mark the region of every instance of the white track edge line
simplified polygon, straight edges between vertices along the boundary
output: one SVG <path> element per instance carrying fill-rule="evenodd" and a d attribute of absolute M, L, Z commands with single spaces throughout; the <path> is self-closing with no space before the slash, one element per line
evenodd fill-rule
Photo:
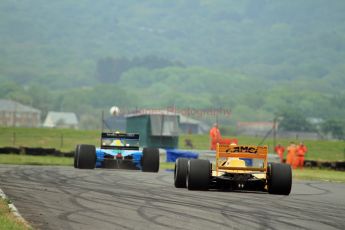
<path fill-rule="evenodd" d="M 8 203 L 8 206 L 11 212 L 17 219 L 18 220 L 26 225 L 27 227 L 31 228 L 31 227 L 28 223 L 22 216 L 19 212 L 18 210 L 13 203 Z M 4 193 L 2 189 L 0 189 L 0 198 L 1 198 L 5 200 L 9 200 L 5 193 Z"/>

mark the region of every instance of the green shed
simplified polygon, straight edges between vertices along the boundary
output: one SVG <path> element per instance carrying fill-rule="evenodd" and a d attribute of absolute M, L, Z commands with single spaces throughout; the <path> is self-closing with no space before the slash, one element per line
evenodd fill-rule
<path fill-rule="evenodd" d="M 173 114 L 169 114 L 161 113 L 159 114 L 137 114 L 127 115 L 126 120 L 126 131 L 129 133 L 140 133 L 140 146 L 143 147 L 170 148 L 178 148 L 179 124 L 179 115 Z"/>

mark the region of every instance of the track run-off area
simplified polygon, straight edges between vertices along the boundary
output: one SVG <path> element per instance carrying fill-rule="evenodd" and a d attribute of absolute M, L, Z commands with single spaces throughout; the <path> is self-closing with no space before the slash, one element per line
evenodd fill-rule
<path fill-rule="evenodd" d="M 173 184 L 173 173 L 164 171 L 157 173 L 144 173 L 132 170 L 108 170 L 104 169 L 88 170 L 75 169 L 71 167 L 25 166 L 0 165 L 0 187 L 14 204 L 27 222 L 35 229 L 103 229 L 242 229 L 345 229 L 345 184 L 316 181 L 293 181 L 292 193 L 288 196 L 275 195 L 259 192 L 246 192 L 224 191 L 191 191 L 175 188 Z"/>

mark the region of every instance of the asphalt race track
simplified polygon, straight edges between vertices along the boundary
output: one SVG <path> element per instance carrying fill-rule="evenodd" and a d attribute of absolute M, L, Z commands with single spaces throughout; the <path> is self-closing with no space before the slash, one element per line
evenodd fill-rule
<path fill-rule="evenodd" d="M 291 196 L 270 195 L 265 193 L 251 192 L 205 191 L 189 191 L 185 189 L 176 189 L 173 185 L 173 173 L 169 172 L 149 173 L 143 173 L 136 171 L 110 170 L 99 169 L 95 170 L 80 170 L 68 167 L 16 166 L 0 165 L 0 187 L 13 202 L 23 217 L 36 229 L 96 229 L 100 230 L 107 229 L 271 229 L 345 229 L 345 184 L 312 181 L 295 181 Z"/>

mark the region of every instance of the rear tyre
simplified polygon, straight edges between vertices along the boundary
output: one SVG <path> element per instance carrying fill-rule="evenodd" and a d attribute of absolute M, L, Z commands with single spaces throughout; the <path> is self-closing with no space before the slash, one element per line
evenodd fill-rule
<path fill-rule="evenodd" d="M 187 169 L 188 165 L 188 159 L 186 158 L 178 158 L 177 160 L 176 158 L 174 173 L 174 184 L 176 188 L 186 188 Z"/>
<path fill-rule="evenodd" d="M 93 169 L 95 168 L 96 160 L 96 151 L 95 146 L 91 145 L 78 145 L 76 149 L 75 158 L 75 167 L 81 169 Z"/>
<path fill-rule="evenodd" d="M 287 164 L 276 163 L 272 163 L 268 166 L 267 185 L 268 191 L 270 194 L 289 195 L 291 191 L 292 183 L 292 173 L 291 166 Z"/>
<path fill-rule="evenodd" d="M 211 165 L 209 161 L 209 160 L 192 159 L 188 161 L 187 174 L 186 187 L 187 185 L 188 190 L 208 190 L 210 182 L 211 174 Z"/>
<path fill-rule="evenodd" d="M 145 172 L 158 172 L 159 170 L 159 158 L 160 158 L 159 154 L 159 150 L 156 148 L 145 148 L 143 149 L 142 164 L 142 171 Z"/>

